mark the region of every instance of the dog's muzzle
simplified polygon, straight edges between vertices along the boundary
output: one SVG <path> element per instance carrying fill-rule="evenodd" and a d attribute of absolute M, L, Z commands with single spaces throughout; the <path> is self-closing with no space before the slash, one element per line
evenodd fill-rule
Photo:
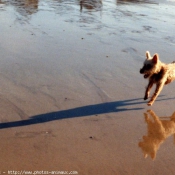
<path fill-rule="evenodd" d="M 141 70 L 140 68 L 140 73 L 143 74 L 144 72 L 143 67 Z"/>
<path fill-rule="evenodd" d="M 144 74 L 144 77 L 145 79 L 149 77 L 151 75 L 149 73 L 145 73 L 144 69 L 142 69 L 144 68 L 140 69 L 140 74 Z"/>

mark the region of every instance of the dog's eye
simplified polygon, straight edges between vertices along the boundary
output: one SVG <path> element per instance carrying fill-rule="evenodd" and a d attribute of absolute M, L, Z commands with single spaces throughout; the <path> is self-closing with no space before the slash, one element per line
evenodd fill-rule
<path fill-rule="evenodd" d="M 145 65 L 146 69 L 151 69 L 153 67 L 149 64 Z"/>

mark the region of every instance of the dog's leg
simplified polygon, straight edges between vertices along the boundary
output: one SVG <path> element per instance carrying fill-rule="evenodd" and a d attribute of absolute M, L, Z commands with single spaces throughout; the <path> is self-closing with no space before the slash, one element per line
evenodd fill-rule
<path fill-rule="evenodd" d="M 147 123 L 149 123 L 149 115 L 146 113 L 144 113 L 145 121 Z"/>
<path fill-rule="evenodd" d="M 157 97 L 160 93 L 163 88 L 163 87 L 165 83 L 166 82 L 160 82 L 162 83 L 158 83 L 156 86 L 156 89 L 152 97 L 151 96 L 151 100 L 146 104 L 149 106 L 151 106 L 153 104 Z"/>
<path fill-rule="evenodd" d="M 148 110 L 147 112 L 151 115 L 154 120 L 155 121 L 160 124 L 161 124 L 161 122 L 159 118 L 152 110 Z"/>
<path fill-rule="evenodd" d="M 148 85 L 145 92 L 144 100 L 147 100 L 149 96 L 150 89 L 151 89 L 153 85 L 153 81 L 149 81 Z"/>

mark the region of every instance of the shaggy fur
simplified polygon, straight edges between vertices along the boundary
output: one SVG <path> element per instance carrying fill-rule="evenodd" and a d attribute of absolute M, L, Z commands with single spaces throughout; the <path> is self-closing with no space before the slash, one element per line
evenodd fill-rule
<path fill-rule="evenodd" d="M 147 100 L 149 96 L 150 90 L 152 88 L 153 84 L 156 84 L 156 88 L 154 93 L 150 100 L 147 104 L 150 106 L 153 104 L 157 97 L 160 93 L 164 85 L 171 83 L 175 78 L 175 62 L 169 63 L 171 64 L 166 64 L 160 61 L 159 58 L 158 54 L 155 54 L 152 58 L 149 52 L 148 50 L 146 53 L 146 59 L 143 66 L 140 70 L 140 73 L 143 74 L 145 79 L 148 78 L 149 80 L 149 82 L 146 88 L 144 99 L 145 100 Z"/>

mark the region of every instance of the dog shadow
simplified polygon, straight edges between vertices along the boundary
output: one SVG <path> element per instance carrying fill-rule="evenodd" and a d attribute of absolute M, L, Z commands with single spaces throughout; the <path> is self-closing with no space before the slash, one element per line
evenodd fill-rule
<path fill-rule="evenodd" d="M 144 112 L 145 121 L 147 125 L 147 135 L 144 135 L 142 141 L 138 143 L 138 146 L 141 148 L 145 158 L 149 155 L 153 160 L 156 158 L 157 151 L 159 150 L 160 146 L 169 136 L 173 135 L 174 137 L 174 144 L 175 142 L 175 111 L 171 116 L 167 117 L 158 117 L 152 110 L 148 110 L 145 114 Z"/>
<path fill-rule="evenodd" d="M 38 115 L 30 117 L 29 118 L 25 120 L 15 121 L 0 123 L 0 129 L 11 128 L 15 127 L 26 126 L 30 125 L 43 123 L 52 121 L 57 120 L 73 118 L 78 117 L 82 117 L 98 115 L 103 114 L 121 112 L 125 111 L 140 110 L 145 108 L 129 108 L 130 106 L 135 105 L 142 104 L 146 104 L 146 102 L 141 98 L 135 98 L 137 99 L 132 99 L 120 101 L 109 102 L 91 105 L 74 108 L 70 109 L 64 110 L 48 113 Z M 160 101 L 167 100 L 169 99 L 160 99 L 156 101 Z M 175 99 L 173 98 L 168 98 L 171 99 Z"/>
<path fill-rule="evenodd" d="M 33 116 L 25 120 L 15 121 L 10 122 L 0 123 L 0 129 L 16 127 L 25 126 L 36 124 L 38 124 L 52 121 L 57 120 L 73 118 L 78 117 L 90 116 L 103 114 L 110 113 L 120 112 L 134 110 L 140 110 L 144 108 L 127 108 L 127 106 L 136 105 L 142 103 L 146 103 L 138 100 L 142 100 L 142 98 L 136 98 L 138 99 L 133 99 L 121 101 L 109 102 L 98 104 L 91 105 L 74 108 L 60 111 L 43 114 Z"/>

